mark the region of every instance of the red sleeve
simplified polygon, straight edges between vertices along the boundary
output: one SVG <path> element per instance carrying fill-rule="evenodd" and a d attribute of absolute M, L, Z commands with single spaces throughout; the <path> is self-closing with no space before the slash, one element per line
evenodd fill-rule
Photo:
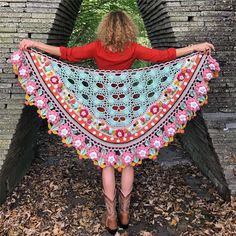
<path fill-rule="evenodd" d="M 170 61 L 176 59 L 176 48 L 170 48 L 162 50 L 158 49 L 149 48 L 141 45 L 137 43 L 135 43 L 135 49 L 134 53 L 135 59 L 143 60 L 153 62 L 163 62 Z"/>
<path fill-rule="evenodd" d="M 89 43 L 82 46 L 78 46 L 69 48 L 67 47 L 61 46 L 59 47 L 61 55 L 59 58 L 60 59 L 61 59 L 73 62 L 79 61 L 83 59 L 85 59 L 94 58 L 96 45 L 96 41 Z"/>

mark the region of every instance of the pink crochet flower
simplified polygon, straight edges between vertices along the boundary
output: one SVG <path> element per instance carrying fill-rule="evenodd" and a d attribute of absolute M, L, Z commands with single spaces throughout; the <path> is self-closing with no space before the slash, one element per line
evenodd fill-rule
<path fill-rule="evenodd" d="M 62 91 L 63 83 L 61 82 L 60 81 L 57 85 L 57 90 L 60 94 Z"/>
<path fill-rule="evenodd" d="M 149 147 L 144 147 L 146 146 L 142 145 L 140 146 L 136 149 L 136 153 L 141 160 L 147 157 L 148 157 L 148 153 Z"/>
<path fill-rule="evenodd" d="M 167 87 L 165 91 L 168 93 L 172 93 L 173 92 L 173 88 L 171 87 Z"/>
<path fill-rule="evenodd" d="M 168 108 L 168 105 L 165 103 L 163 103 L 162 106 L 165 110 L 166 109 Z"/>
<path fill-rule="evenodd" d="M 25 88 L 26 92 L 30 95 L 35 94 L 37 88 L 38 88 L 37 84 L 33 81 L 29 80 L 25 86 Z"/>
<path fill-rule="evenodd" d="M 72 139 L 73 139 L 72 143 L 73 145 L 76 149 L 80 148 L 80 149 L 84 147 L 85 145 L 85 138 L 83 136 L 79 135 L 73 135 Z"/>
<path fill-rule="evenodd" d="M 176 118 L 179 124 L 180 123 L 182 125 L 186 124 L 187 122 L 187 117 L 188 119 L 187 112 L 185 110 L 184 111 L 180 111 L 176 114 Z"/>
<path fill-rule="evenodd" d="M 84 108 L 80 110 L 80 115 L 83 119 L 84 118 L 88 116 L 88 110 Z"/>
<path fill-rule="evenodd" d="M 209 67 L 211 70 L 218 71 L 219 73 L 220 70 L 219 63 L 214 59 L 210 56 L 208 61 L 209 65 Z"/>
<path fill-rule="evenodd" d="M 192 111 L 195 112 L 200 109 L 199 104 L 199 102 L 194 98 L 188 98 L 188 100 L 186 102 L 187 108 Z"/>
<path fill-rule="evenodd" d="M 58 84 L 59 80 L 58 76 L 52 76 L 50 79 L 50 81 L 54 84 Z"/>
<path fill-rule="evenodd" d="M 94 146 L 90 148 L 89 148 L 87 152 L 87 156 L 88 155 L 90 159 L 94 160 L 98 160 L 99 156 L 99 148 Z"/>
<path fill-rule="evenodd" d="M 190 67 L 189 69 L 188 67 L 186 70 L 187 73 L 190 73 L 191 71 Z"/>
<path fill-rule="evenodd" d="M 174 123 L 171 123 L 167 124 L 164 128 L 164 132 L 167 137 L 173 137 L 175 135 L 176 131 L 176 127 Z"/>
<path fill-rule="evenodd" d="M 163 148 L 164 143 L 163 139 L 161 138 L 163 137 L 153 137 L 150 141 L 152 147 L 153 147 L 159 150 L 162 146 Z"/>
<path fill-rule="evenodd" d="M 12 64 L 16 65 L 20 65 L 22 63 L 23 57 L 23 53 L 19 50 L 15 52 L 14 52 L 11 56 L 10 60 Z"/>
<path fill-rule="evenodd" d="M 185 79 L 185 77 L 183 73 L 179 73 L 177 76 L 177 78 L 180 82 L 181 81 Z"/>
<path fill-rule="evenodd" d="M 37 95 L 35 98 L 35 105 L 39 108 L 41 109 L 47 107 L 47 103 L 48 99 L 47 98 L 46 99 L 44 95 L 40 96 Z"/>
<path fill-rule="evenodd" d="M 125 133 L 122 129 L 117 129 L 116 132 L 116 136 L 119 137 L 123 137 Z"/>
<path fill-rule="evenodd" d="M 105 161 L 107 165 L 107 166 L 112 165 L 114 165 L 116 162 L 118 158 L 118 157 L 115 153 L 114 151 L 111 151 L 109 152 L 105 155 L 104 156 Z"/>
<path fill-rule="evenodd" d="M 62 137 L 64 138 L 70 136 L 71 134 L 71 129 L 69 125 L 68 124 L 64 124 L 60 126 L 58 130 L 58 134 Z"/>
<path fill-rule="evenodd" d="M 49 66 L 50 64 L 50 59 L 49 61 L 46 57 L 45 60 L 44 66 L 45 64 L 45 66 Z"/>
<path fill-rule="evenodd" d="M 196 93 L 199 95 L 206 95 L 208 90 L 209 90 L 208 86 L 204 83 L 203 82 L 201 83 L 196 84 L 195 89 Z"/>
<path fill-rule="evenodd" d="M 152 105 L 150 109 L 150 111 L 154 114 L 158 113 L 159 109 L 159 106 L 157 105 Z"/>
<path fill-rule="evenodd" d="M 76 103 L 76 98 L 72 97 L 70 100 L 70 102 L 72 105 Z"/>
<path fill-rule="evenodd" d="M 123 162 L 123 163 L 128 164 L 132 163 L 134 156 L 131 152 L 127 151 L 123 153 L 121 157 Z"/>
<path fill-rule="evenodd" d="M 206 81 L 208 81 L 212 79 L 213 77 L 212 71 L 209 69 L 205 69 L 203 72 L 203 79 Z"/>
<path fill-rule="evenodd" d="M 26 79 L 29 78 L 30 74 L 30 70 L 28 66 L 26 66 L 22 65 L 19 69 L 18 74 L 19 72 L 19 76 Z"/>
<path fill-rule="evenodd" d="M 59 117 L 58 111 L 57 113 L 54 109 L 53 111 L 49 110 L 48 111 L 46 116 L 48 120 L 48 122 L 49 122 L 53 124 L 56 124 L 60 119 L 60 115 Z"/>

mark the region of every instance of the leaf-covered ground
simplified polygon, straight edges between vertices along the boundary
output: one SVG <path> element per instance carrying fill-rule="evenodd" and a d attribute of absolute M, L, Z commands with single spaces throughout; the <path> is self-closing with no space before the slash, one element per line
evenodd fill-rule
<path fill-rule="evenodd" d="M 57 135 L 47 135 L 46 126 L 40 128 L 37 149 L 37 156 L 34 160 L 30 169 L 21 182 L 0 208 L 0 235 L 12 236 L 33 235 L 47 236 L 56 235 L 90 236 L 101 235 L 109 235 L 101 224 L 101 219 L 105 208 L 102 194 L 101 173 L 89 160 L 85 161 L 78 160 L 74 149 L 64 147 Z M 179 144 L 175 142 L 166 149 L 163 149 L 161 159 L 167 159 L 162 164 L 147 159 L 141 166 L 136 167 L 135 180 L 131 204 L 131 224 L 127 231 L 120 229 L 117 235 L 130 236 L 150 236 L 185 235 L 189 236 L 214 235 L 220 235 L 225 236 L 236 235 L 236 212 L 230 204 L 223 201 L 217 193 L 213 186 L 188 159 Z M 172 152 L 183 157 L 175 159 L 174 164 L 169 161 Z M 117 171 L 117 179 L 119 185 L 120 175 Z"/>

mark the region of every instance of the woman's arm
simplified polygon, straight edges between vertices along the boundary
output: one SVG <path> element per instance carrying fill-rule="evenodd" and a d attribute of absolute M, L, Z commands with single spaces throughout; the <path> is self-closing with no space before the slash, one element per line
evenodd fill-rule
<path fill-rule="evenodd" d="M 162 50 L 158 49 L 150 48 L 137 43 L 135 43 L 134 57 L 135 59 L 147 61 L 152 62 L 163 62 L 170 61 L 176 59 L 176 49 L 174 48 L 170 48 Z"/>
<path fill-rule="evenodd" d="M 25 49 L 30 48 L 32 47 L 37 48 L 43 51 L 53 55 L 61 57 L 59 56 L 61 56 L 60 47 L 50 45 L 40 42 L 32 40 L 26 39 L 24 39 L 20 42 L 19 47 L 22 50 L 27 50 Z"/>
<path fill-rule="evenodd" d="M 186 47 L 176 49 L 176 57 L 180 57 L 194 52 L 197 51 L 201 51 L 205 53 L 208 49 L 211 54 L 211 50 L 215 50 L 214 46 L 211 44 L 207 42 L 198 44 L 192 45 L 190 45 Z"/>
<path fill-rule="evenodd" d="M 137 43 L 135 43 L 135 50 L 134 55 L 136 59 L 148 61 L 153 62 L 164 62 L 173 60 L 177 58 L 191 53 L 195 51 L 202 51 L 206 52 L 206 50 L 210 50 L 211 53 L 211 49 L 215 50 L 214 46 L 212 44 L 205 42 L 207 43 L 203 43 L 187 46 L 188 47 L 178 48 L 173 48 L 164 49 L 160 50 L 160 49 L 149 48 L 141 45 Z"/>
<path fill-rule="evenodd" d="M 32 47 L 37 48 L 43 51 L 59 57 L 61 59 L 66 60 L 72 62 L 77 62 L 84 59 L 89 59 L 94 58 L 94 55 L 96 47 L 96 41 L 80 46 L 73 47 L 69 48 L 70 47 L 58 46 L 60 47 L 48 45 L 44 43 L 39 42 L 27 39 L 25 39 L 20 42 L 19 47 L 21 50 L 25 50 Z"/>

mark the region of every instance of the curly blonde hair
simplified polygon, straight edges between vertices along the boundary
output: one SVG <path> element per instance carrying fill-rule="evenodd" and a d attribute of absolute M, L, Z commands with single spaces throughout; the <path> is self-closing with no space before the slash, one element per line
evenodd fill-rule
<path fill-rule="evenodd" d="M 132 18 L 125 12 L 120 10 L 114 10 L 105 15 L 99 24 L 97 30 L 97 38 L 101 40 L 102 43 L 105 48 L 109 48 L 113 51 L 116 52 L 120 52 L 124 50 L 128 45 L 130 43 L 135 41 L 138 33 L 138 29 L 137 25 L 133 22 Z"/>

